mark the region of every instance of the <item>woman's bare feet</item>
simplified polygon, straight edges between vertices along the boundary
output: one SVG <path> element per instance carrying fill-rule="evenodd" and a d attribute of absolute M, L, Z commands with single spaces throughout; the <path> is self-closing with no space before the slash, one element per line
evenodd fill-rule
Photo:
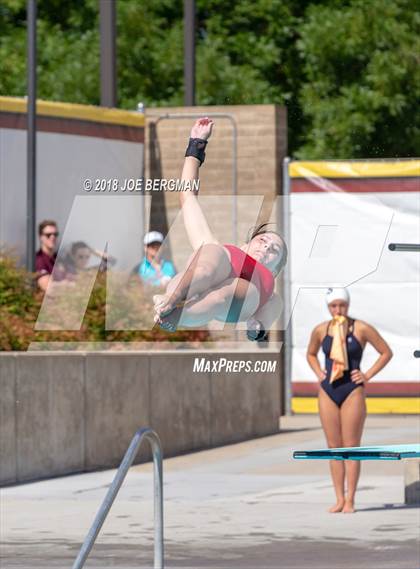
<path fill-rule="evenodd" d="M 350 499 L 346 499 L 343 507 L 342 512 L 347 514 L 351 513 L 355 513 L 354 501 Z"/>
<path fill-rule="evenodd" d="M 337 500 L 336 504 L 333 506 L 329 508 L 328 512 L 331 513 L 338 513 L 342 512 L 345 505 L 345 501 L 344 498 L 341 500 Z"/>

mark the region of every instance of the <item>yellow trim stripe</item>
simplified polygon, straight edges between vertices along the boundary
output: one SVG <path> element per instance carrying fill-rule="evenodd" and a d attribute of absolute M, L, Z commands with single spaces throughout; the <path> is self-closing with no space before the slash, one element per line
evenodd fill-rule
<path fill-rule="evenodd" d="M 316 177 L 331 178 L 383 177 L 411 177 L 420 176 L 420 160 L 415 159 L 411 160 L 406 160 L 384 161 L 297 161 L 289 163 L 289 174 L 291 178 L 312 178 Z"/>
<path fill-rule="evenodd" d="M 37 100 L 37 115 L 84 120 L 99 123 L 115 124 L 125 126 L 144 127 L 145 123 L 145 116 L 141 113 L 111 108 L 104 108 L 91 105 L 85 105 L 45 101 Z M 27 106 L 27 102 L 25 98 L 4 97 L 0 97 L 0 111 L 7 112 L 26 113 Z"/>
<path fill-rule="evenodd" d="M 391 413 L 398 414 L 420 414 L 420 398 L 416 397 L 383 397 L 367 397 L 366 400 L 368 413 L 375 414 L 387 414 Z M 292 411 L 296 413 L 318 413 L 318 399 L 315 397 L 292 397 Z"/>

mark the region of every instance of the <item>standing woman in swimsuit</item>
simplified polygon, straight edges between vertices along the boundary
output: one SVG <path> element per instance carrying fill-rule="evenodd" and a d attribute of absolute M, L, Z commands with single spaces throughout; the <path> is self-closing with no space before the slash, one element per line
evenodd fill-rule
<path fill-rule="evenodd" d="M 173 332 L 178 326 L 193 327 L 204 325 L 213 320 L 228 322 L 248 321 L 248 338 L 252 340 L 260 340 L 279 315 L 280 309 L 280 299 L 274 292 L 274 280 L 287 262 L 287 248 L 280 234 L 270 230 L 263 224 L 253 231 L 247 243 L 239 247 L 227 244 L 220 244 L 210 229 L 199 203 L 197 192 L 190 190 L 179 193 L 184 223 L 189 240 L 194 252 L 188 261 L 186 270 L 174 277 L 168 285 L 165 295 L 158 295 L 154 297 L 156 315 L 154 320 L 163 328 Z M 213 121 L 206 117 L 196 121 L 191 131 L 191 136 L 185 155 L 182 177 L 183 181 L 199 180 L 199 168 L 204 161 L 205 155 L 204 151 L 213 128 Z"/>
<path fill-rule="evenodd" d="M 327 289 L 327 304 L 332 320 L 320 324 L 313 330 L 307 352 L 307 361 L 316 375 L 320 384 L 319 395 L 319 411 L 322 425 L 329 448 L 360 446 L 366 411 L 365 394 L 364 385 L 374 377 L 388 363 L 392 356 L 392 350 L 374 327 L 360 320 L 356 320 L 348 316 L 350 298 L 347 290 L 343 288 Z M 336 495 L 336 504 L 328 510 L 332 513 L 353 513 L 357 485 L 360 473 L 360 461 L 349 461 L 331 460 L 330 465 L 331 474 Z M 371 344 L 380 355 L 372 366 L 365 372 L 361 372 L 360 365 L 364 349 L 367 343 Z M 318 359 L 318 353 L 321 346 L 325 356 L 325 369 L 322 369 Z"/>

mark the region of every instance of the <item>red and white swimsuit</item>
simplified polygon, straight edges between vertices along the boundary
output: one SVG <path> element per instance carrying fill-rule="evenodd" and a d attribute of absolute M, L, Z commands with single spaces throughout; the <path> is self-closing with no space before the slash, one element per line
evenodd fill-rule
<path fill-rule="evenodd" d="M 233 245 L 226 244 L 222 245 L 229 251 L 231 259 L 231 278 L 242 278 L 250 282 L 254 274 L 258 277 L 252 281 L 258 288 L 260 295 L 260 302 L 257 310 L 260 308 L 269 300 L 273 293 L 274 287 L 274 278 L 271 272 L 263 265 L 239 248 Z"/>

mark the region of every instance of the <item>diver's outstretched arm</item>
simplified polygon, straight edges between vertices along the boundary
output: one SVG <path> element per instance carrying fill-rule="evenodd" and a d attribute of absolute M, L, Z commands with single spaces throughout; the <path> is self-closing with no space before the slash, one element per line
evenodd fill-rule
<path fill-rule="evenodd" d="M 214 124 L 212 120 L 207 117 L 202 117 L 204 118 L 197 119 L 192 128 L 190 134 L 190 139 L 185 158 L 182 172 L 181 179 L 185 181 L 194 181 L 199 179 L 199 168 L 205 156 L 205 146 L 211 135 Z M 181 207 L 187 198 L 191 195 L 197 196 L 198 192 L 192 189 L 179 193 Z M 196 150 L 194 153 L 194 144 L 191 144 L 191 141 L 196 141 Z M 197 148 L 201 146 L 201 151 Z M 199 159 L 201 155 L 202 160 Z"/>
<path fill-rule="evenodd" d="M 191 245 L 194 250 L 198 250 L 204 243 L 218 243 L 209 226 L 206 218 L 201 208 L 197 198 L 198 192 L 193 189 L 179 192 L 180 202 L 182 209 L 185 228 Z M 205 141 L 210 137 L 212 131 L 213 123 L 207 116 L 196 121 L 191 131 L 191 139 L 199 139 Z M 186 156 L 184 162 L 181 179 L 184 181 L 194 181 L 199 179 L 199 174 L 200 160 L 193 156 Z"/>

